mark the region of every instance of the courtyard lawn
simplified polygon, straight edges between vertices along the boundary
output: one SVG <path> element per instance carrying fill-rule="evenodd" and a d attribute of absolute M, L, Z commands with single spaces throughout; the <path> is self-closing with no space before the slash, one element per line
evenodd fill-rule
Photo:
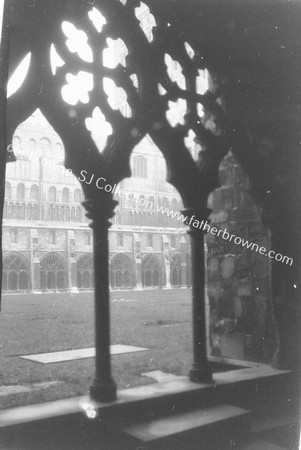
<path fill-rule="evenodd" d="M 87 394 L 94 372 L 94 358 L 47 364 L 39 363 L 18 358 L 25 355 L 94 347 L 93 293 L 81 293 L 79 294 L 3 295 L 0 319 L 0 407 L 3 408 Z M 113 376 L 119 389 L 155 382 L 152 378 L 141 376 L 143 372 L 158 370 L 179 375 L 187 375 L 192 358 L 191 329 L 191 289 L 176 289 L 172 290 L 111 291 L 111 343 L 147 347 L 148 351 L 112 356 Z M 27 392 L 18 392 L 25 386 L 29 388 Z M 38 383 L 47 383 L 42 386 L 34 386 Z M 12 390 L 9 386 L 15 386 L 15 394 Z"/>

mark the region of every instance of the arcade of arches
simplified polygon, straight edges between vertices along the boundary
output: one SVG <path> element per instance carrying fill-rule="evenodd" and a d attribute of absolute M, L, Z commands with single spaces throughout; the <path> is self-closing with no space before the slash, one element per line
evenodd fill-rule
<path fill-rule="evenodd" d="M 92 290 L 94 285 L 94 270 L 92 253 L 83 253 L 72 259 L 69 264 L 64 256 L 57 252 L 47 252 L 39 258 L 34 258 L 32 265 L 28 256 L 15 251 L 10 251 L 3 255 L 3 292 L 22 292 L 39 291 L 46 292 L 78 290 Z M 170 257 L 170 265 L 166 266 L 163 256 L 150 253 L 143 255 L 140 261 L 138 257 L 135 263 L 132 257 L 124 253 L 114 253 L 110 259 L 110 285 L 112 289 L 131 289 L 139 287 L 149 288 L 172 287 L 190 287 L 191 279 L 191 264 L 181 264 L 181 255 L 177 252 Z M 166 279 L 170 280 L 170 285 L 166 286 Z M 187 253 L 187 262 L 191 259 Z M 187 280 L 186 284 L 182 284 L 183 280 Z M 171 272 L 166 274 L 167 269 Z M 138 278 L 141 272 L 141 279 Z M 33 271 L 29 268 L 33 266 Z M 180 272 L 185 270 L 185 274 Z"/>

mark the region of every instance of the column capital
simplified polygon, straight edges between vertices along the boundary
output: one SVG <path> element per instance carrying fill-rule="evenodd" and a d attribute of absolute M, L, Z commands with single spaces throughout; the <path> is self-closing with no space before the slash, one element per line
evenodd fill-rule
<path fill-rule="evenodd" d="M 90 228 L 93 229 L 101 223 L 107 226 L 107 228 L 110 228 L 112 224 L 111 224 L 110 220 L 115 214 L 114 209 L 119 203 L 119 202 L 111 198 L 105 201 L 101 197 L 100 199 L 96 198 L 93 198 L 84 200 L 82 203 L 87 212 L 85 216 L 93 221 L 89 225 Z"/>

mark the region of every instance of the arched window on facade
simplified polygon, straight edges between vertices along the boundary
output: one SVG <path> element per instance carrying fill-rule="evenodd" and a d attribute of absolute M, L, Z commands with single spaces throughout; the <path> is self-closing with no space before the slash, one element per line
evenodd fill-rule
<path fill-rule="evenodd" d="M 40 276 L 41 288 L 43 291 L 47 290 L 58 291 L 65 291 L 67 288 L 67 266 L 66 262 L 60 254 L 52 252 L 43 256 L 41 260 L 40 269 Z"/>
<path fill-rule="evenodd" d="M 23 203 L 19 205 L 18 210 L 18 219 L 21 220 L 25 220 L 25 204 Z"/>
<path fill-rule="evenodd" d="M 18 219 L 18 214 L 19 204 L 17 203 L 13 205 L 13 219 Z"/>
<path fill-rule="evenodd" d="M 62 222 L 64 221 L 64 206 L 60 206 L 59 209 L 59 221 Z"/>
<path fill-rule="evenodd" d="M 23 183 L 19 183 L 17 187 L 17 199 L 21 201 L 23 201 L 25 198 L 25 187 Z"/>
<path fill-rule="evenodd" d="M 80 256 L 77 263 L 77 287 L 80 289 L 93 289 L 94 287 L 94 272 L 93 257 L 91 253 L 87 253 Z"/>
<path fill-rule="evenodd" d="M 56 202 L 57 200 L 57 192 L 55 187 L 53 186 L 52 185 L 49 189 L 48 194 L 48 201 L 51 202 Z"/>
<path fill-rule="evenodd" d="M 133 265 L 131 260 L 129 256 L 128 256 L 123 253 L 118 253 L 112 257 L 111 262 L 110 270 L 111 278 L 111 284 L 112 288 L 128 288 L 132 287 L 133 273 Z"/>
<path fill-rule="evenodd" d="M 138 201 L 138 208 L 140 209 L 144 209 L 146 204 L 146 200 L 144 196 L 142 195 L 140 195 Z"/>
<path fill-rule="evenodd" d="M 152 254 L 148 254 L 143 257 L 142 262 L 141 268 L 142 274 L 142 285 L 146 287 L 158 287 L 162 285 L 162 263 L 160 259 L 156 255 Z"/>
<path fill-rule="evenodd" d="M 82 199 L 82 193 L 80 189 L 75 189 L 74 194 L 74 202 L 77 203 L 81 203 Z"/>
<path fill-rule="evenodd" d="M 32 208 L 32 220 L 38 220 L 39 216 L 39 214 L 38 205 L 36 204 L 34 204 Z"/>
<path fill-rule="evenodd" d="M 132 173 L 133 177 L 142 178 L 147 178 L 147 159 L 144 157 L 140 155 L 136 155 L 138 156 L 134 156 L 132 162 Z"/>
<path fill-rule="evenodd" d="M 156 209 L 156 201 L 154 197 L 152 196 L 150 196 L 148 200 L 148 204 L 149 204 L 151 209 L 154 210 Z"/>
<path fill-rule="evenodd" d="M 30 152 L 35 152 L 36 150 L 36 143 L 35 139 L 31 138 L 29 141 L 29 148 Z"/>
<path fill-rule="evenodd" d="M 141 218 L 141 226 L 146 226 L 146 213 L 141 212 L 140 214 Z"/>
<path fill-rule="evenodd" d="M 4 256 L 3 261 L 3 280 L 2 287 L 3 291 L 29 291 L 29 263 L 23 255 L 13 252 L 12 252 Z"/>
<path fill-rule="evenodd" d="M 26 220 L 32 220 L 32 205 L 30 204 L 28 204 L 26 208 Z"/>
<path fill-rule="evenodd" d="M 47 220 L 49 221 L 53 221 L 54 218 L 53 205 L 49 204 L 51 205 L 48 205 L 47 210 Z"/>
<path fill-rule="evenodd" d="M 17 152 L 21 150 L 21 141 L 20 137 L 16 135 L 16 136 L 13 137 L 13 142 L 12 140 L 13 148 L 14 152 Z"/>
<path fill-rule="evenodd" d="M 8 205 L 8 211 L 7 216 L 8 214 L 8 219 L 12 219 L 13 217 L 13 203 L 10 202 Z"/>
<path fill-rule="evenodd" d="M 7 200 L 11 200 L 12 190 L 11 188 L 11 184 L 9 182 L 5 182 L 5 197 Z"/>
<path fill-rule="evenodd" d="M 17 243 L 17 230 L 13 229 L 10 229 L 10 243 Z"/>
<path fill-rule="evenodd" d="M 39 197 L 39 189 L 37 185 L 32 185 L 30 191 L 30 199 L 33 201 L 38 201 Z"/>
<path fill-rule="evenodd" d="M 154 213 L 150 213 L 150 224 L 148 225 L 152 226 L 156 226 L 155 214 Z"/>
<path fill-rule="evenodd" d="M 62 193 L 62 199 L 63 203 L 69 203 L 69 189 L 67 188 L 63 188 Z"/>
<path fill-rule="evenodd" d="M 39 144 L 40 150 L 42 154 L 43 155 L 48 154 L 50 153 L 52 149 L 52 145 L 50 139 L 46 138 L 48 137 L 44 137 L 40 139 Z"/>
<path fill-rule="evenodd" d="M 53 211 L 53 218 L 54 216 L 53 220 L 55 221 L 58 221 L 59 219 L 59 215 L 58 206 L 54 206 Z"/>
<path fill-rule="evenodd" d="M 76 222 L 82 222 L 82 209 L 81 207 L 77 207 L 76 210 Z"/>
<path fill-rule="evenodd" d="M 145 224 L 146 226 L 150 226 L 150 214 L 151 213 L 147 212 L 145 214 Z"/>
<path fill-rule="evenodd" d="M 124 210 L 123 212 L 124 216 L 124 225 L 132 225 L 132 212 L 128 210 Z"/>
<path fill-rule="evenodd" d="M 70 222 L 70 207 L 68 206 L 66 207 L 65 208 L 65 220 L 66 222 Z"/>
<path fill-rule="evenodd" d="M 175 287 L 181 285 L 181 255 L 179 254 L 175 254 L 171 256 L 170 273 L 170 279 L 171 285 Z"/>

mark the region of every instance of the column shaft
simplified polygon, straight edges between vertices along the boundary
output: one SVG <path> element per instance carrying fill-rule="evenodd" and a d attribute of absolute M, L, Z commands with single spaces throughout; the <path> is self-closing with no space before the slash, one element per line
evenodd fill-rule
<path fill-rule="evenodd" d="M 103 205 L 92 201 L 84 201 L 84 205 L 88 211 L 87 217 L 94 219 L 90 226 L 93 230 L 94 269 L 95 277 L 95 344 L 96 348 L 95 367 L 95 377 L 90 388 L 90 394 L 93 400 L 104 402 L 112 401 L 116 399 L 116 387 L 111 375 L 110 336 L 109 292 L 109 252 L 108 229 L 110 226 L 108 219 L 111 216 L 104 209 Z"/>

